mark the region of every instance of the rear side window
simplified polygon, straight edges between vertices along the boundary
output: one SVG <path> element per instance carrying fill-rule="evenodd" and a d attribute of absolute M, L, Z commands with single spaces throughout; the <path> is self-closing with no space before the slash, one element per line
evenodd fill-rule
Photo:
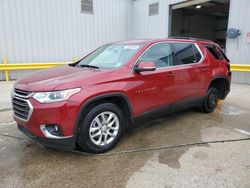
<path fill-rule="evenodd" d="M 139 62 L 145 61 L 149 61 L 154 62 L 157 68 L 167 67 L 172 65 L 172 56 L 173 52 L 170 44 L 168 43 L 159 43 L 152 46 L 148 49 L 146 51 L 141 57 L 138 62 L 141 63 Z"/>
<path fill-rule="evenodd" d="M 177 65 L 190 64 L 194 63 L 199 62 L 201 58 L 201 54 L 200 53 L 194 44 L 190 43 L 175 43 L 173 44 L 174 56 L 174 60 L 173 65 Z"/>
<path fill-rule="evenodd" d="M 206 47 L 210 53 L 211 53 L 214 58 L 218 60 L 222 60 L 224 58 L 222 54 L 218 48 L 216 46 L 212 45 L 207 45 Z"/>

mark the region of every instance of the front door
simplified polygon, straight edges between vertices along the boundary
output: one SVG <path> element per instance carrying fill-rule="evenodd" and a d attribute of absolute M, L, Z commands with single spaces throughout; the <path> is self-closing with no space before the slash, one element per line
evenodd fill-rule
<path fill-rule="evenodd" d="M 147 72 L 135 73 L 133 79 L 137 86 L 132 92 L 134 93 L 133 98 L 134 104 L 136 109 L 135 114 L 140 114 L 144 112 L 171 104 L 176 100 L 176 97 L 175 76 L 173 72 L 173 67 L 169 67 L 171 66 L 173 60 L 172 55 L 172 47 L 170 43 L 164 42 L 154 44 L 145 51 L 143 55 L 138 59 L 136 66 L 141 62 L 147 61 L 154 62 L 156 66 L 156 71 Z"/>

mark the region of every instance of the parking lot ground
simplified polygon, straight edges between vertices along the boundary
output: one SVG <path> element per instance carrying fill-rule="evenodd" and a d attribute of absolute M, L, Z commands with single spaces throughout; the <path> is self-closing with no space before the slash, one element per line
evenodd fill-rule
<path fill-rule="evenodd" d="M 11 100 L 10 94 L 14 83 L 14 81 L 10 81 L 6 82 L 4 81 L 0 81 L 0 113 L 1 111 L 10 110 L 10 106 Z"/>
<path fill-rule="evenodd" d="M 231 92 L 227 98 L 215 112 L 209 114 L 205 114 L 195 110 L 187 110 L 172 114 L 163 118 L 152 120 L 139 126 L 125 135 L 114 149 L 106 154 L 102 155 L 92 155 L 82 154 L 41 147 L 17 130 L 16 125 L 11 116 L 11 111 L 7 110 L 0 112 L 0 187 L 103 187 L 155 187 L 159 188 L 174 187 L 250 187 L 250 104 L 250 85 L 232 84 Z M 8 101 L 5 106 L 8 107 Z"/>

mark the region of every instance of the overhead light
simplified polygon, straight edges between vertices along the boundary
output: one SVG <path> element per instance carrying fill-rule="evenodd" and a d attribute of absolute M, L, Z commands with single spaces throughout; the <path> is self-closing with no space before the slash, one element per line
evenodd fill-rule
<path fill-rule="evenodd" d="M 198 5 L 194 8 L 199 9 L 203 6 L 199 5 Z"/>

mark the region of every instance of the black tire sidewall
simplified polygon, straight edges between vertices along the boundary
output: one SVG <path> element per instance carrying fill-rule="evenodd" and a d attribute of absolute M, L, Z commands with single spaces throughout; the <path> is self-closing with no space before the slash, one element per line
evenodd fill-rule
<path fill-rule="evenodd" d="M 220 97 L 220 95 L 217 89 L 213 87 L 208 90 L 208 91 L 205 99 L 202 106 L 204 112 L 208 113 L 212 112 L 216 109 L 218 102 L 218 101 Z M 209 102 L 209 98 L 212 93 L 215 93 L 217 95 L 217 99 L 216 106 L 214 108 L 210 108 L 208 104 Z"/>
<path fill-rule="evenodd" d="M 122 135 L 124 131 L 124 124 L 125 122 L 123 114 L 121 109 L 116 105 L 112 103 L 104 103 L 96 106 L 92 109 L 86 115 L 80 123 L 79 128 L 80 128 L 78 138 L 78 142 L 79 146 L 87 152 L 94 153 L 102 153 L 107 151 L 111 149 L 115 146 Z M 89 136 L 89 130 L 91 123 L 96 116 L 105 111 L 109 111 L 115 113 L 118 118 L 119 122 L 119 128 L 118 133 L 115 139 L 110 143 L 104 146 L 98 146 L 94 144 L 91 140 Z"/>

